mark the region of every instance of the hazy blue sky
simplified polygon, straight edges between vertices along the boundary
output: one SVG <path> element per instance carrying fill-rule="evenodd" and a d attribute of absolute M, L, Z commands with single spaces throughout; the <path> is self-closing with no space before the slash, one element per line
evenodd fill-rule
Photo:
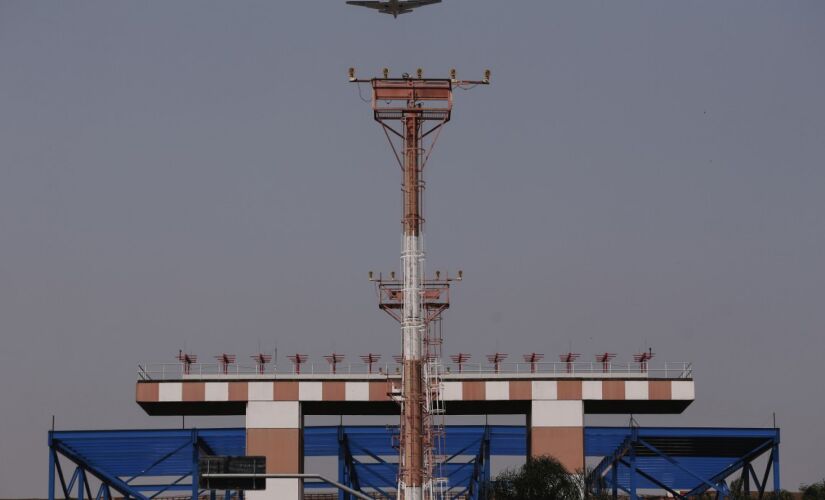
<path fill-rule="evenodd" d="M 544 353 L 615 351 L 624 360 L 650 344 L 661 361 L 694 361 L 698 400 L 682 417 L 639 417 L 642 424 L 766 426 L 775 410 L 783 432 L 783 479 L 788 487 L 825 476 L 823 370 L 825 315 L 825 2 L 710 1 L 670 2 L 449 0 L 397 20 L 331 0 L 260 2 L 47 2 L 2 0 L 0 7 L 0 466 L 0 496 L 46 496 L 46 430 L 54 413 L 60 428 L 176 427 L 178 419 L 148 418 L 133 401 L 136 363 L 171 360 L 183 345 L 206 359 L 225 350 L 245 358 L 259 347 L 308 352 L 315 360 L 336 348 L 353 359 L 368 351 L 395 354 L 399 328 L 377 309 L 366 271 L 396 269 L 400 244 L 399 173 L 381 133 L 345 72 L 352 64 L 366 78 L 388 65 L 395 75 L 422 66 L 428 75 L 444 76 L 453 65 L 462 77 L 477 77 L 489 66 L 494 85 L 457 95 L 454 119 L 442 136 L 427 171 L 427 237 L 429 268 L 465 269 L 445 325 L 446 351 Z"/>

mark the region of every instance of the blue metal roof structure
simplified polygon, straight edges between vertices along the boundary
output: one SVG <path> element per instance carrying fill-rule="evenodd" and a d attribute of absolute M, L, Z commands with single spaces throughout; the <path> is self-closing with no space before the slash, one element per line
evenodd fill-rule
<path fill-rule="evenodd" d="M 760 495 L 764 495 L 769 474 L 772 469 L 774 490 L 779 490 L 779 448 L 780 437 L 778 429 L 716 428 L 688 428 L 590 427 L 585 429 L 585 456 L 603 458 L 591 475 L 593 488 L 597 491 L 622 489 L 635 499 L 637 489 L 662 489 L 681 499 L 711 490 L 716 491 L 717 496 L 724 497 L 730 492 L 726 479 L 740 471 L 745 490 L 749 492 L 752 478 Z M 767 467 L 760 479 L 755 472 L 752 462 L 765 453 L 769 454 Z"/>
<path fill-rule="evenodd" d="M 304 456 L 339 456 L 339 482 L 359 490 L 375 491 L 389 497 L 393 496 L 397 480 L 397 449 L 393 447 L 393 437 L 398 431 L 396 426 L 322 426 L 304 428 Z M 491 426 L 453 425 L 446 427 L 444 455 L 448 456 L 440 474 L 448 478 L 452 497 L 463 495 L 476 499 L 481 486 L 490 479 L 490 456 L 527 456 L 527 432 L 524 426 L 495 425 Z M 325 486 L 321 484 L 306 484 L 307 488 Z"/>
<path fill-rule="evenodd" d="M 50 468 L 49 481 L 49 500 L 54 500 L 56 487 L 60 487 L 64 496 L 92 500 L 111 500 L 113 490 L 126 497 L 147 500 L 167 492 L 187 492 L 195 499 L 200 493 L 197 482 L 199 457 L 205 455 L 221 455 L 238 456 L 245 454 L 246 432 L 243 428 L 219 429 L 179 429 L 111 431 L 53 431 L 49 433 Z M 397 451 L 393 446 L 393 437 L 398 428 L 391 426 L 329 426 L 325 427 L 305 427 L 303 440 L 305 457 L 337 456 L 339 461 L 339 482 L 355 488 L 382 492 L 389 497 L 394 493 L 397 477 Z M 527 435 L 524 426 L 448 426 L 446 430 L 446 453 L 449 457 L 442 473 L 448 476 L 455 495 L 463 494 L 476 498 L 480 485 L 490 479 L 490 457 L 494 455 L 527 456 Z M 67 458 L 75 467 L 71 475 L 64 474 L 61 461 L 65 463 Z M 94 496 L 89 481 L 90 475 L 100 483 Z M 305 483 L 307 488 L 324 487 L 322 483 Z M 234 494 L 226 492 L 227 500 Z"/>
<path fill-rule="evenodd" d="M 246 443 L 246 429 L 231 428 L 227 429 L 186 429 L 107 431 L 53 431 L 49 433 L 50 466 L 49 483 L 49 500 L 53 500 L 57 480 L 65 498 L 76 497 L 80 499 L 110 500 L 112 489 L 124 496 L 146 500 L 165 492 L 178 491 L 189 491 L 195 499 L 198 494 L 198 458 L 202 455 L 244 455 Z M 75 468 L 71 476 L 64 475 L 60 455 L 72 462 Z M 94 476 L 100 483 L 97 493 L 93 498 L 88 476 Z"/>
<path fill-rule="evenodd" d="M 490 433 L 489 438 L 492 455 L 515 456 L 525 456 L 527 450 L 526 443 L 527 436 L 525 427 L 517 425 L 448 425 L 446 429 L 447 435 L 445 452 L 449 455 L 465 451 L 480 441 L 486 427 Z M 344 426 L 343 430 L 352 443 L 369 450 L 372 454 L 382 456 L 397 456 L 398 452 L 393 446 L 392 436 L 398 432 L 397 426 Z M 336 456 L 338 452 L 338 438 L 339 426 L 314 426 L 304 428 L 304 456 Z"/>
<path fill-rule="evenodd" d="M 585 456 L 599 458 L 600 462 L 591 475 L 591 487 L 598 492 L 624 490 L 635 500 L 638 489 L 664 489 L 677 498 L 684 498 L 712 490 L 723 498 L 729 491 L 727 480 L 738 472 L 748 492 L 752 481 L 760 495 L 764 495 L 771 471 L 775 490 L 779 489 L 779 429 L 588 427 L 584 433 Z M 49 499 L 54 500 L 57 485 L 66 498 L 73 497 L 79 500 L 111 500 L 113 490 L 126 497 L 145 500 L 170 492 L 183 492 L 195 499 L 201 494 L 197 482 L 199 457 L 206 455 L 245 455 L 246 433 L 244 428 L 109 431 L 53 431 L 49 433 Z M 392 498 L 396 486 L 397 451 L 393 446 L 394 426 L 322 426 L 304 428 L 304 453 L 306 457 L 338 456 L 338 481 L 358 490 L 378 492 Z M 449 479 L 452 498 L 461 495 L 477 499 L 481 485 L 490 479 L 490 456 L 527 456 L 527 429 L 523 426 L 497 426 L 447 426 L 445 439 L 447 460 L 443 472 Z M 769 459 L 761 478 L 756 473 L 752 461 L 766 454 Z M 64 474 L 63 464 L 69 460 L 75 466 L 72 475 Z M 224 492 L 226 500 L 243 497 L 242 492 Z M 90 476 L 100 483 L 94 496 L 89 481 Z M 305 483 L 306 489 L 324 485 Z"/>

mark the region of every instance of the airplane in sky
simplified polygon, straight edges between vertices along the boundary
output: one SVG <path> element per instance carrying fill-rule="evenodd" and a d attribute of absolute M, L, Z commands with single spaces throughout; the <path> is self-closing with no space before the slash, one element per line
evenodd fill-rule
<path fill-rule="evenodd" d="M 388 0 L 386 1 L 347 1 L 346 3 L 350 5 L 360 6 L 375 9 L 384 14 L 391 14 L 395 19 L 400 14 L 411 13 L 415 8 L 440 3 L 442 0 Z"/>

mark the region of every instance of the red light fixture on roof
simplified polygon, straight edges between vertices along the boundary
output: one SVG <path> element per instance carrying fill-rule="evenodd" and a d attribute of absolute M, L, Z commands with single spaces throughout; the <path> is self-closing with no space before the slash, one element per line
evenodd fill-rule
<path fill-rule="evenodd" d="M 559 356 L 560 361 L 566 363 L 566 369 L 567 373 L 573 373 L 574 369 L 574 362 L 582 355 L 579 353 L 568 352 Z"/>
<path fill-rule="evenodd" d="M 450 359 L 458 366 L 458 372 L 461 373 L 463 372 L 463 364 L 471 359 L 471 355 L 467 353 L 456 353 L 458 354 L 450 355 Z"/>
<path fill-rule="evenodd" d="M 596 354 L 595 357 L 597 362 L 602 364 L 603 373 L 607 373 L 611 371 L 610 368 L 610 363 L 618 354 L 605 352 L 605 353 Z"/>
<path fill-rule="evenodd" d="M 509 354 L 496 352 L 496 353 L 487 356 L 488 362 L 494 365 L 494 373 L 500 373 L 500 366 L 501 362 L 505 360 Z"/>
<path fill-rule="evenodd" d="M 331 373 L 336 374 L 337 372 L 337 364 L 341 362 L 345 357 L 343 354 L 333 352 L 331 355 L 324 356 L 324 357 L 330 365 Z"/>
<path fill-rule="evenodd" d="M 534 353 L 524 354 L 523 357 L 524 361 L 530 364 L 530 373 L 536 373 L 537 363 L 544 359 L 545 354 L 538 353 L 532 352 Z"/>
<path fill-rule="evenodd" d="M 191 371 L 191 365 L 197 363 L 197 355 L 186 353 L 179 349 L 179 353 L 176 358 L 181 362 L 184 374 L 189 375 Z"/>
<path fill-rule="evenodd" d="M 368 365 L 368 373 L 371 374 L 373 373 L 373 365 L 381 359 L 381 355 L 374 354 L 369 352 L 368 354 L 360 356 L 361 360 Z"/>
<path fill-rule="evenodd" d="M 250 357 L 254 360 L 256 364 L 258 374 L 264 374 L 266 370 L 266 365 L 271 362 L 272 356 L 268 354 L 260 353 L 251 356 Z"/>
<path fill-rule="evenodd" d="M 297 353 L 286 357 L 291 360 L 294 366 L 294 374 L 301 374 L 301 365 L 308 360 L 308 356 L 305 354 L 299 354 Z"/>
<path fill-rule="evenodd" d="M 220 370 L 223 374 L 227 374 L 229 365 L 234 364 L 236 360 L 236 355 L 223 353 L 222 354 L 214 357 L 218 362 Z"/>
<path fill-rule="evenodd" d="M 634 355 L 634 361 L 640 364 L 640 370 L 643 374 L 648 372 L 648 363 L 656 354 L 652 352 L 652 348 L 650 348 L 645 352 L 641 352 Z"/>

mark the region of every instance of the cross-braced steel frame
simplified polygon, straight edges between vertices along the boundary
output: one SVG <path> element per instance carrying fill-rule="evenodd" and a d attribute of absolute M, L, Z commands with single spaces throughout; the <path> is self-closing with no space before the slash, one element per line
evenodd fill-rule
<path fill-rule="evenodd" d="M 749 495 L 753 492 L 751 479 L 759 499 L 764 498 L 769 479 L 772 475 L 773 491 L 780 490 L 779 429 L 708 429 L 686 428 L 649 429 L 630 427 L 626 437 L 610 456 L 605 456 L 589 476 L 590 488 L 596 493 L 611 493 L 613 499 L 617 499 L 619 490 L 623 491 L 633 500 L 638 500 L 638 489 L 645 487 L 659 488 L 666 491 L 675 498 L 683 500 L 710 492 L 718 499 L 727 499 L 731 493 L 728 480 L 739 472 L 743 492 Z M 753 462 L 767 454 L 767 462 L 761 478 L 756 473 Z M 715 449 L 720 456 L 712 455 Z"/>
<path fill-rule="evenodd" d="M 388 461 L 371 449 L 351 440 L 346 427 L 340 426 L 338 430 L 338 482 L 359 491 L 370 491 L 388 499 L 396 498 L 395 484 L 397 464 Z M 453 486 L 444 498 L 477 500 L 481 499 L 491 478 L 491 457 L 492 453 L 491 436 L 493 429 L 489 426 L 478 427 L 478 438 L 472 440 L 460 449 L 456 450 L 444 459 L 447 476 Z M 339 500 L 350 500 L 350 496 L 344 491 L 339 491 Z M 376 428 L 376 433 L 380 435 L 381 430 Z M 363 458 L 369 458 L 368 463 Z"/>
<path fill-rule="evenodd" d="M 108 431 L 49 431 L 49 481 L 48 500 L 54 500 L 59 493 L 65 499 L 90 500 L 112 500 L 113 493 L 126 499 L 150 500 L 169 492 L 186 492 L 194 500 L 207 493 L 212 500 L 218 500 L 217 490 L 200 490 L 198 483 L 198 464 L 200 455 L 215 455 L 215 451 L 197 429 L 184 430 Z M 226 500 L 243 500 L 243 491 L 223 491 L 221 496 Z M 243 430 L 205 430 L 205 434 L 218 435 L 233 433 L 243 436 Z"/>

